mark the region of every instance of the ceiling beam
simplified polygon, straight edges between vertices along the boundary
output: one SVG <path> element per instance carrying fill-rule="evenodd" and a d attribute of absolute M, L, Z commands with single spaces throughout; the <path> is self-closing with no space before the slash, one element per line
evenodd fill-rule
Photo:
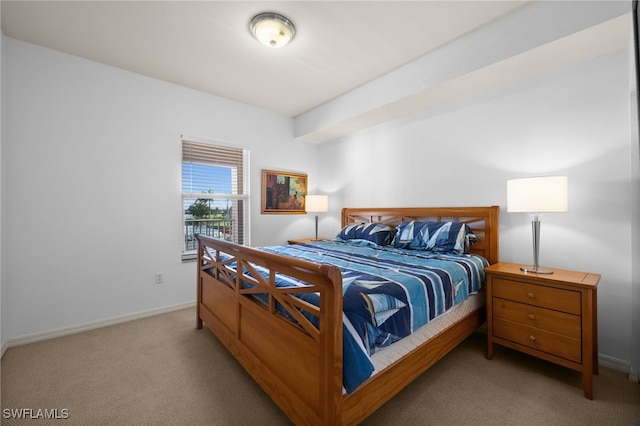
<path fill-rule="evenodd" d="M 630 3 L 621 1 L 591 2 L 561 2 L 543 1 L 529 4 L 513 13 L 373 81 L 295 118 L 295 138 L 304 142 L 320 143 L 462 99 L 526 79 L 628 46 L 630 34 Z"/>

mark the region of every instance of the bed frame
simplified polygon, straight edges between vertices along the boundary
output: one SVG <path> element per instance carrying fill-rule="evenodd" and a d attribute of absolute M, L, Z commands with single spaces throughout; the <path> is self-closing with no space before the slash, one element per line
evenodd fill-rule
<path fill-rule="evenodd" d="M 334 266 L 314 263 L 279 255 L 197 234 L 198 243 L 197 306 L 197 329 L 203 328 L 203 321 L 280 408 L 296 425 L 355 425 L 363 420 L 476 330 L 485 322 L 486 312 L 484 307 L 473 312 L 409 353 L 401 359 L 370 378 L 351 394 L 343 394 L 342 377 L 342 283 L 340 270 Z M 479 240 L 472 248 L 472 252 L 482 255 L 492 264 L 498 262 L 498 230 L 499 206 L 485 207 L 425 208 L 345 208 L 342 212 L 342 226 L 354 223 L 387 223 L 396 225 L 405 219 L 464 221 L 473 229 Z M 276 271 L 305 281 L 310 285 L 303 289 L 275 288 L 274 277 Z M 290 295 L 294 292 L 317 292 L 320 296 L 320 307 L 312 305 Z M 276 311 L 276 300 L 297 320 L 292 321 Z M 254 265 L 261 265 L 270 271 L 268 280 L 254 272 Z M 304 311 L 317 317 L 319 326 L 315 325 L 299 312 Z M 260 303 L 252 296 L 259 292 L 269 303 Z M 255 288 L 241 288 L 242 280 L 252 283 Z M 233 260 L 221 260 L 220 253 L 230 254 Z"/>

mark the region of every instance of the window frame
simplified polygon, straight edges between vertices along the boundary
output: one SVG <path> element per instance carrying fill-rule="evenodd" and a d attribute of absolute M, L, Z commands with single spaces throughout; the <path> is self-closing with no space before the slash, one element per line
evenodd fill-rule
<path fill-rule="evenodd" d="M 189 261 L 197 258 L 197 248 L 187 251 L 185 200 L 195 199 L 228 200 L 242 203 L 241 211 L 235 211 L 237 215 L 233 221 L 231 234 L 236 236 L 235 242 L 245 245 L 250 245 L 250 220 L 249 165 L 250 151 L 245 147 L 230 143 L 184 135 L 181 135 L 181 160 L 180 164 L 181 174 L 181 257 L 183 261 Z M 242 159 L 241 172 L 236 167 L 235 172 L 242 174 L 235 179 L 241 179 L 237 186 L 232 186 L 232 193 L 209 193 L 185 192 L 184 183 L 185 176 L 184 171 L 184 163 L 190 161 L 185 155 L 185 143 L 202 148 L 209 147 L 213 150 L 218 149 L 224 150 L 233 149 L 242 151 Z M 225 162 L 210 162 L 204 161 L 193 161 L 194 163 L 208 165 L 233 168 L 233 163 Z"/>

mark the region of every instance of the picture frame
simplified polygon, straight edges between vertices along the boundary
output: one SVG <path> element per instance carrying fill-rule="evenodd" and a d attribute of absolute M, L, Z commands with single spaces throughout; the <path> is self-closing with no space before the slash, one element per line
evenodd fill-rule
<path fill-rule="evenodd" d="M 262 169 L 262 176 L 261 207 L 261 214 L 302 214 L 306 213 L 304 203 L 308 185 L 308 179 L 306 174 Z"/>

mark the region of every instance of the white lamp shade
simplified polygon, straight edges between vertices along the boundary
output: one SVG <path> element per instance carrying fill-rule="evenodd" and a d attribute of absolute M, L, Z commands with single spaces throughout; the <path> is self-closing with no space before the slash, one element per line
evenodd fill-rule
<path fill-rule="evenodd" d="M 546 177 L 536 177 L 507 180 L 507 212 L 529 212 L 533 213 L 552 212 L 568 212 L 568 178 L 565 176 L 550 176 Z"/>
<path fill-rule="evenodd" d="M 328 212 L 328 195 L 307 195 L 305 198 L 305 208 L 306 212 L 314 212 L 312 213 L 321 212 Z"/>

